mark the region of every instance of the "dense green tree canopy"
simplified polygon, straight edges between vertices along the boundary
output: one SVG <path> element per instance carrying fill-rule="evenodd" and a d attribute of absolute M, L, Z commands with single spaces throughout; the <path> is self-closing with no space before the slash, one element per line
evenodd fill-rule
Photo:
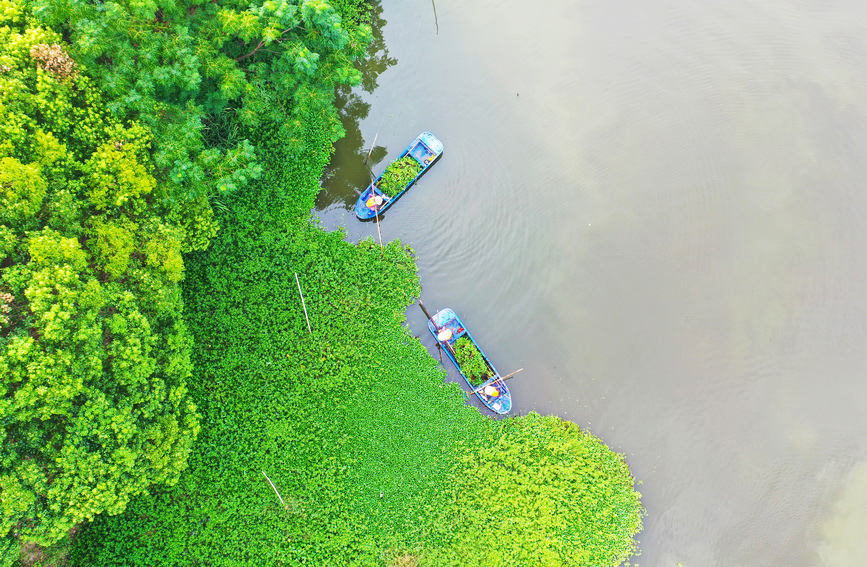
<path fill-rule="evenodd" d="M 51 544 L 75 525 L 100 513 L 122 512 L 130 498 L 156 483 L 173 483 L 184 466 L 199 427 L 196 409 L 189 400 L 184 383 L 190 372 L 190 341 L 183 321 L 179 282 L 183 274 L 182 252 L 207 242 L 215 228 L 209 208 L 173 201 L 154 176 L 150 132 L 139 123 L 117 120 L 108 111 L 99 92 L 71 57 L 59 34 L 34 24 L 19 4 L 5 1 L 0 8 L 0 380 L 0 536 L 9 548 L 18 541 Z"/>
<path fill-rule="evenodd" d="M 283 122 L 305 98 L 331 99 L 335 84 L 359 82 L 360 74 L 351 62 L 363 53 L 372 36 L 367 25 L 345 25 L 340 15 L 324 0 L 268 0 L 263 2 L 192 0 L 155 2 L 151 0 L 102 1 L 76 0 L 34 0 L 34 13 L 46 24 L 64 32 L 71 40 L 73 57 L 88 67 L 108 94 L 108 106 L 116 117 L 138 119 L 155 133 L 154 163 L 174 193 L 189 198 L 234 191 L 262 173 L 248 132 L 267 124 Z"/>
<path fill-rule="evenodd" d="M 185 381 L 190 372 L 190 342 L 183 319 L 179 284 L 184 272 L 183 253 L 206 247 L 216 230 L 209 198 L 234 191 L 263 173 L 248 135 L 262 125 L 281 125 L 283 138 L 302 152 L 303 116 L 322 112 L 332 140 L 341 133 L 330 104 L 335 84 L 360 79 L 350 61 L 364 50 L 371 33 L 367 25 L 344 25 L 340 15 L 323 1 L 285 2 L 117 2 L 0 0 L 0 351 L 2 448 L 0 452 L 0 527 L 5 559 L 15 556 L 18 542 L 49 545 L 82 520 L 122 511 L 131 497 L 158 483 L 175 483 L 198 430 L 198 415 L 186 393 Z"/>

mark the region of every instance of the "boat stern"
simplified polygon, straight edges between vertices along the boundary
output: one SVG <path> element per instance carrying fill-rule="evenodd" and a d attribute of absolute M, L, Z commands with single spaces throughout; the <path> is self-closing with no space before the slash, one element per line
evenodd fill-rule
<path fill-rule="evenodd" d="M 492 383 L 498 391 L 497 396 L 489 396 L 483 392 L 477 392 L 477 395 L 484 405 L 496 413 L 502 415 L 507 414 L 511 409 L 512 403 L 510 391 L 502 381 L 497 380 Z"/>
<path fill-rule="evenodd" d="M 490 409 L 496 413 L 502 415 L 506 414 L 511 411 L 512 402 L 511 401 L 511 396 L 509 392 L 506 392 L 495 401 L 487 404 Z"/>
<path fill-rule="evenodd" d="M 381 205 L 379 207 L 378 211 L 374 208 L 367 205 L 368 202 L 374 194 L 381 196 L 383 196 L 378 190 L 375 193 L 372 185 L 366 188 L 359 197 L 354 208 L 354 211 L 357 218 L 361 220 L 369 220 L 375 218 L 377 215 L 377 211 L 380 215 L 387 207 L 388 201 L 386 201 Z"/>
<path fill-rule="evenodd" d="M 443 153 L 444 149 L 443 143 L 434 135 L 430 132 L 424 132 L 418 137 L 435 155 L 437 157 Z"/>
<path fill-rule="evenodd" d="M 456 314 L 451 308 L 444 308 L 433 315 L 430 321 L 435 327 L 440 328 L 446 327 L 451 323 L 456 322 L 460 324 Z"/>
<path fill-rule="evenodd" d="M 407 150 L 407 153 L 419 163 L 422 167 L 422 172 L 432 165 L 440 156 L 443 151 L 443 143 L 429 132 L 425 132 L 421 134 Z M 422 174 L 420 172 L 416 179 Z"/>

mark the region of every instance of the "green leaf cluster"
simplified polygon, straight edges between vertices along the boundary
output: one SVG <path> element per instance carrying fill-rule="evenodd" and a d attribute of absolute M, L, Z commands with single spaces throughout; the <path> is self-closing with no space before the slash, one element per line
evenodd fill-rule
<path fill-rule="evenodd" d="M 421 170 L 421 166 L 415 159 L 410 156 L 404 156 L 404 157 L 394 161 L 387 167 L 378 184 L 378 188 L 389 197 L 393 197 L 406 188 L 407 184 L 411 182 L 418 174 Z"/>
<path fill-rule="evenodd" d="M 424 565 L 610 565 L 632 547 L 642 509 L 623 459 L 570 423 L 534 415 L 502 421 L 488 419 L 466 403 L 459 386 L 443 383 L 444 373 L 422 345 L 403 327 L 405 307 L 421 291 L 410 252 L 395 241 L 381 250 L 372 240 L 349 244 L 342 233 L 325 233 L 308 221 L 320 174 L 329 157 L 330 123 L 319 113 L 298 116 L 304 127 L 305 158 L 291 157 L 276 125 L 254 143 L 268 161 L 263 179 L 224 200 L 222 229 L 208 250 L 189 256 L 184 284 L 188 319 L 196 344 L 190 390 L 202 416 L 202 430 L 190 458 L 190 466 L 177 485 L 138 499 L 120 516 L 97 518 L 77 539 L 72 559 L 79 565 L 380 565 L 411 561 Z M 488 525 L 499 526 L 514 525 L 498 558 L 477 552 Z M 488 487 L 488 477 L 504 491 L 494 514 L 487 499 L 472 494 Z M 308 330 L 294 275 L 298 274 L 312 328 Z M 262 472 L 274 482 L 285 505 L 277 497 Z M 563 517 L 539 520 L 548 510 Z"/>
<path fill-rule="evenodd" d="M 454 346 L 455 356 L 461 371 L 469 380 L 471 384 L 476 386 L 480 385 L 493 375 L 482 354 L 472 341 L 467 336 L 463 336 L 456 340 Z"/>
<path fill-rule="evenodd" d="M 362 53 L 371 33 L 355 0 L 185 2 L 34 0 L 35 17 L 17 2 L 0 0 L 4 45 L 0 61 L 0 124 L 4 179 L 2 197 L 10 210 L 0 229 L 3 268 L 0 303 L 4 419 L 0 503 L 8 534 L 0 543 L 0 558 L 12 558 L 20 541 L 49 544 L 82 520 L 69 560 L 73 565 L 377 565 L 414 561 L 421 565 L 612 565 L 630 551 L 640 522 L 640 503 L 623 459 L 567 422 L 535 415 L 494 422 L 466 404 L 458 385 L 443 383 L 444 371 L 403 325 L 405 307 L 421 292 L 410 250 L 395 241 L 381 249 L 369 239 L 355 246 L 311 223 L 309 214 L 334 140 L 343 133 L 333 105 L 334 85 L 359 79 L 351 60 Z M 498 561 L 479 542 L 486 526 L 504 519 L 513 526 Z M 299 279 L 313 331 L 308 329 L 295 277 Z M 216 237 L 211 202 L 222 227 Z"/>
<path fill-rule="evenodd" d="M 453 470 L 453 502 L 450 508 L 454 538 L 448 545 L 431 551 L 423 564 L 450 566 L 472 565 L 498 567 L 534 565 L 555 567 L 560 566 L 616 567 L 636 551 L 633 538 L 641 528 L 643 512 L 638 494 L 623 457 L 613 452 L 597 438 L 569 422 L 556 417 L 531 413 L 525 416 L 494 422 L 484 440 L 462 454 Z"/>
<path fill-rule="evenodd" d="M 0 3 L 0 348 L 0 542 L 0 564 L 14 558 L 21 544 L 52 545 L 80 523 L 103 513 L 118 514 L 132 498 L 156 484 L 176 483 L 199 427 L 198 415 L 186 392 L 192 343 L 183 320 L 179 283 L 184 269 L 182 255 L 208 239 L 214 228 L 209 208 L 175 206 L 163 186 L 157 182 L 151 156 L 152 135 L 140 123 L 118 121 L 108 112 L 101 92 L 68 56 L 62 36 L 35 23 L 19 1 Z"/>
<path fill-rule="evenodd" d="M 262 175 L 263 161 L 256 156 L 251 134 L 265 124 L 289 122 L 294 107 L 289 100 L 314 107 L 330 100 L 335 85 L 360 82 L 360 73 L 351 63 L 364 52 L 372 36 L 368 25 L 346 25 L 340 12 L 322 0 L 270 0 L 251 3 L 247 0 L 150 2 L 146 1 L 33 0 L 33 12 L 40 21 L 70 38 L 72 58 L 86 66 L 108 95 L 108 107 L 116 118 L 139 121 L 150 129 L 154 135 L 153 162 L 172 199 L 188 200 L 232 193 Z"/>

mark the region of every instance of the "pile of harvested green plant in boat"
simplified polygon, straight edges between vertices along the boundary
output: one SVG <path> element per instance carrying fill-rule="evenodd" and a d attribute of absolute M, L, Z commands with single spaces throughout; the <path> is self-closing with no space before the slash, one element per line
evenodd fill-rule
<path fill-rule="evenodd" d="M 458 339 L 455 343 L 455 355 L 461 370 L 473 385 L 480 385 L 490 377 L 490 370 L 482 354 L 469 338 L 465 336 Z"/>
<path fill-rule="evenodd" d="M 421 170 L 420 164 L 413 158 L 408 155 L 388 165 L 377 186 L 385 194 L 390 197 L 394 197 L 404 189 L 418 174 Z"/>

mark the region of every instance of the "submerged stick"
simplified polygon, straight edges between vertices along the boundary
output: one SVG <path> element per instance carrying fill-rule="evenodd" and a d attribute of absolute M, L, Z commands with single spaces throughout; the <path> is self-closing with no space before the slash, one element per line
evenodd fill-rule
<path fill-rule="evenodd" d="M 282 505 L 286 508 L 286 505 L 282 497 L 274 484 L 268 476 L 264 471 L 261 471 L 262 473 L 268 481 L 275 493 L 278 497 Z"/>
<path fill-rule="evenodd" d="M 306 308 L 306 304 L 301 290 L 300 281 L 298 277 L 297 273 L 295 273 L 295 277 L 301 299 L 306 321 L 307 323 L 309 333 L 313 334 L 312 331 L 308 315 Z"/>
<path fill-rule="evenodd" d="M 374 149 L 376 140 L 378 136 L 378 132 L 377 132 L 374 139 L 370 149 L 364 161 L 365 165 L 367 164 L 373 149 Z"/>

